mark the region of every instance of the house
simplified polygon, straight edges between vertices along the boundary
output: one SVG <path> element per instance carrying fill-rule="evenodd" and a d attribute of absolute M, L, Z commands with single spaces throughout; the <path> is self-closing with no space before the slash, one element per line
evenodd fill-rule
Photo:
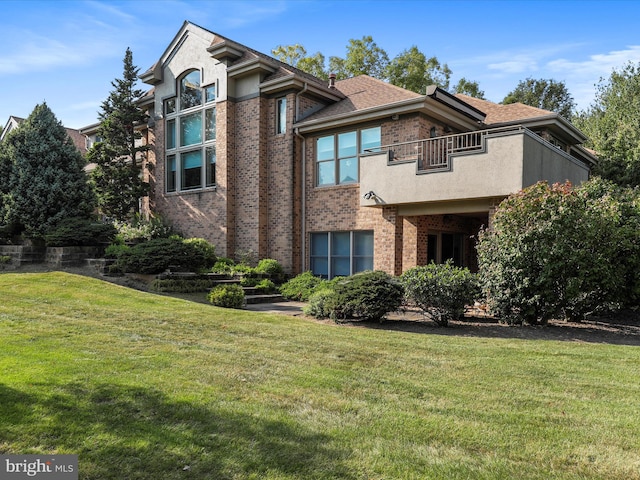
<path fill-rule="evenodd" d="M 251 252 L 258 258 L 275 258 L 292 275 L 307 270 L 328 277 L 350 274 L 367 269 L 378 269 L 397 275 L 413 266 L 452 259 L 457 264 L 475 268 L 474 237 L 482 226 L 490 224 L 492 212 L 504 197 L 540 180 L 579 183 L 587 179 L 594 157 L 581 146 L 586 137 L 558 114 L 518 104 L 500 105 L 462 95 L 452 95 L 434 85 L 423 96 L 366 76 L 327 82 L 192 23 L 186 21 L 155 64 L 139 77 L 152 87 L 139 104 L 150 113 L 144 140 L 152 146 L 143 161 L 152 165 L 147 174 L 153 190 L 147 205 L 187 236 L 207 238 L 222 257 Z"/>
<path fill-rule="evenodd" d="M 84 157 L 87 151 L 85 136 L 78 130 L 70 128 L 65 128 L 66 132 L 76 147 Z M 25 119 L 18 117 L 14 116 L 10 116 L 5 126 L 0 134 L 0 143 L 10 131 L 18 127 Z"/>

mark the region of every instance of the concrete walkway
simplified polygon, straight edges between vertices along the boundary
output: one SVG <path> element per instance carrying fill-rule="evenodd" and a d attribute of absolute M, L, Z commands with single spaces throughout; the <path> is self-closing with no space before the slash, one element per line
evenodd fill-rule
<path fill-rule="evenodd" d="M 251 311 L 284 314 L 294 316 L 303 316 L 302 308 L 307 304 L 303 302 L 286 301 L 282 302 L 267 303 L 247 304 L 245 309 Z"/>

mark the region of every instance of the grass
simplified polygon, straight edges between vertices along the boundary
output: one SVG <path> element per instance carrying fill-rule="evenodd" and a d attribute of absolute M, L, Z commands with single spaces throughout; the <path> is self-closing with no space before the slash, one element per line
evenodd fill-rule
<path fill-rule="evenodd" d="M 45 274 L 0 274 L 0 453 L 78 453 L 81 479 L 608 479 L 640 479 L 640 348 L 628 346 L 427 335 L 332 326 L 290 317 L 225 309 L 132 290 L 84 277 L 56 272 Z"/>

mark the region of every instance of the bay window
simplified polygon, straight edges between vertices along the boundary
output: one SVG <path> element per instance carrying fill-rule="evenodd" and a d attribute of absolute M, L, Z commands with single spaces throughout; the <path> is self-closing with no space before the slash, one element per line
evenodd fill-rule
<path fill-rule="evenodd" d="M 198 189 L 215 186 L 215 172 L 216 106 L 216 85 L 201 86 L 201 73 L 193 69 L 177 79 L 178 95 L 164 100 L 165 126 L 166 172 L 165 186 L 167 192 L 172 192 Z"/>

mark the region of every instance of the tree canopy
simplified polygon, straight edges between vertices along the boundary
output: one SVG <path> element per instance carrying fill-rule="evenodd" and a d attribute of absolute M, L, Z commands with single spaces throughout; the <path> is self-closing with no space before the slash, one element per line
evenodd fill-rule
<path fill-rule="evenodd" d="M 30 238 L 41 238 L 65 219 L 74 217 L 89 218 L 93 212 L 95 199 L 84 170 L 85 161 L 61 124 L 47 105 L 43 103 L 36 106 L 28 118 L 15 129 L 10 132 L 0 146 L 0 169 L 3 179 L 0 185 L 0 223 L 10 227 L 14 233 L 23 233 Z"/>
<path fill-rule="evenodd" d="M 381 79 L 385 78 L 385 74 L 389 59 L 386 51 L 381 48 L 376 44 L 371 36 L 363 36 L 363 39 L 350 39 L 347 48 L 347 54 L 344 58 L 333 56 L 329 58 L 329 68 L 331 72 L 336 74 L 336 79 L 343 79 L 360 75 L 367 75 Z"/>
<path fill-rule="evenodd" d="M 447 65 L 442 63 L 434 56 L 428 57 L 415 46 L 405 50 L 391 60 L 385 50 L 378 46 L 371 36 L 363 36 L 362 39 L 350 39 L 345 57 L 331 56 L 327 69 L 324 55 L 319 52 L 308 56 L 306 49 L 301 44 L 281 45 L 272 50 L 274 57 L 301 70 L 323 79 L 327 79 L 330 73 L 335 73 L 338 80 L 365 74 L 421 94 L 425 94 L 427 87 L 434 84 L 449 91 L 452 72 Z M 456 86 L 453 93 L 462 93 L 484 99 L 484 93 L 479 87 L 478 83 L 462 78 Z"/>
<path fill-rule="evenodd" d="M 552 79 L 538 79 L 528 78 L 519 82 L 515 89 L 506 95 L 502 102 L 504 104 L 509 104 L 519 102 L 531 106 L 555 112 L 567 119 L 571 119 L 575 107 L 575 103 L 564 82 L 559 82 Z"/>
<path fill-rule="evenodd" d="M 129 220 L 134 213 L 138 212 L 139 199 L 148 193 L 148 184 L 143 181 L 141 169 L 139 163 L 140 153 L 148 150 L 148 146 L 139 145 L 137 141 L 142 136 L 135 127 L 147 121 L 147 114 L 138 107 L 137 100 L 144 95 L 144 91 L 135 87 L 138 77 L 139 70 L 133 63 L 131 50 L 127 48 L 123 62 L 123 78 L 112 81 L 113 90 L 102 104 L 102 110 L 99 115 L 100 122 L 99 133 L 102 141 L 95 144 L 88 154 L 89 160 L 97 164 L 92 173 L 92 178 L 98 198 L 99 207 L 103 214 L 121 221 Z"/>
<path fill-rule="evenodd" d="M 313 55 L 308 55 L 306 49 L 300 44 L 292 45 L 281 45 L 272 50 L 274 57 L 281 61 L 319 78 L 328 79 L 328 73 L 325 68 L 325 56 L 318 51 Z"/>
<path fill-rule="evenodd" d="M 451 71 L 446 64 L 441 64 L 435 56 L 427 58 L 416 46 L 412 46 L 411 48 L 402 52 L 391 61 L 386 70 L 386 76 L 391 84 L 425 95 L 428 86 L 433 85 L 437 85 L 442 88 L 448 90 L 450 81 Z"/>
<path fill-rule="evenodd" d="M 640 64 L 629 63 L 619 70 L 614 70 L 608 80 L 601 79 L 598 85 L 594 102 L 587 110 L 577 114 L 573 121 L 589 138 L 587 146 L 595 150 L 599 158 L 599 162 L 595 169 L 596 173 L 619 184 L 627 186 L 640 186 Z"/>

